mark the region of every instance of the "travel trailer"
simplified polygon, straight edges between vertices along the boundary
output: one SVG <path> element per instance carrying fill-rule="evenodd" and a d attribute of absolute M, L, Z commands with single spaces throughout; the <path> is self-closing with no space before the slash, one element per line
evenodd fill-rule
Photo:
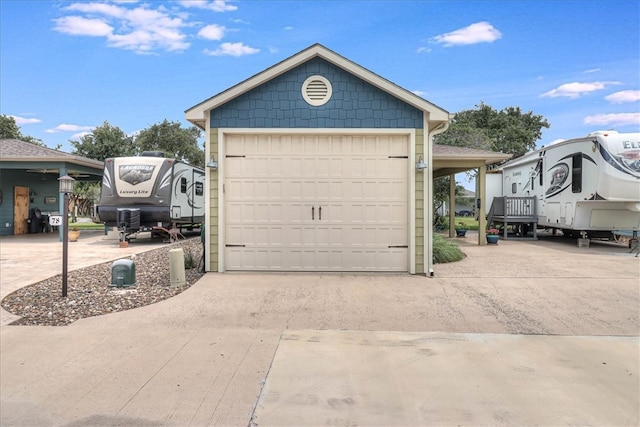
<path fill-rule="evenodd" d="M 205 174 L 203 170 L 171 158 L 164 158 L 162 153 L 154 152 L 146 152 L 139 157 L 106 158 L 98 213 L 99 219 L 109 227 L 117 227 L 122 237 L 126 238 L 139 232 L 147 231 L 167 232 L 170 228 L 184 229 L 200 228 L 205 214 L 204 181 Z"/>
<path fill-rule="evenodd" d="M 631 232 L 635 238 L 640 227 L 640 133 L 619 133 L 615 131 L 598 131 L 584 137 L 564 141 L 536 150 L 503 165 L 497 170 L 487 174 L 487 218 L 490 223 L 515 225 L 519 232 L 525 234 L 533 227 L 560 230 L 567 236 L 593 238 L 613 238 L 619 232 Z M 518 216 L 527 217 L 532 220 L 518 220 Z"/>

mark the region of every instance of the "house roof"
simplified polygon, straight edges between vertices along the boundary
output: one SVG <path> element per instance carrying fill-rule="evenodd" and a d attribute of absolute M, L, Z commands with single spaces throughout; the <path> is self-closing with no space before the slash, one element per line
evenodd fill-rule
<path fill-rule="evenodd" d="M 308 48 L 257 74 L 226 90 L 194 106 L 185 111 L 186 119 L 204 130 L 208 112 L 284 73 L 314 58 L 319 57 L 348 72 L 399 99 L 429 114 L 430 129 L 449 122 L 449 113 L 445 110 L 407 90 L 391 82 L 319 44 L 314 44 Z"/>
<path fill-rule="evenodd" d="M 32 164 L 45 163 L 49 164 L 56 163 L 64 163 L 72 165 L 69 171 L 73 171 L 74 166 L 85 172 L 93 170 L 101 174 L 104 167 L 104 162 L 75 155 L 70 154 L 31 143 L 15 139 L 0 139 L 0 164 L 4 167 L 11 163 L 27 163 Z"/>

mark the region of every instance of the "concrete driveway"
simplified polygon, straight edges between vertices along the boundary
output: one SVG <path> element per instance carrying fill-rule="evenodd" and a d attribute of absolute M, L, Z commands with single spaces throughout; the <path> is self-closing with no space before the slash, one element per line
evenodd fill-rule
<path fill-rule="evenodd" d="M 457 263 L 436 266 L 434 278 L 404 275 L 336 274 L 209 274 L 175 298 L 134 310 L 81 320 L 67 327 L 3 326 L 0 330 L 0 425 L 24 425 L 242 425 L 636 425 L 640 424 L 639 261 L 626 248 L 595 244 L 583 249 L 567 242 L 545 238 L 537 242 L 502 241 L 496 246 L 477 247 L 472 236 L 459 240 L 468 257 Z"/>

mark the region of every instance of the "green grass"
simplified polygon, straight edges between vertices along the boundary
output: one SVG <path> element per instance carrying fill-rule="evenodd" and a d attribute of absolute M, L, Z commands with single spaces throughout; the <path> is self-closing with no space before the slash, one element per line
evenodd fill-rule
<path fill-rule="evenodd" d="M 456 217 L 455 220 L 456 228 L 460 227 L 461 223 L 464 224 L 464 228 L 468 230 L 478 230 L 478 222 L 475 218 L 471 217 Z"/>
<path fill-rule="evenodd" d="M 76 228 L 80 230 L 104 230 L 105 227 L 103 223 L 85 222 L 73 222 L 69 221 L 69 228 L 75 227 Z"/>
<path fill-rule="evenodd" d="M 434 264 L 453 262 L 462 260 L 465 256 L 465 255 L 456 243 L 437 234 L 433 234 L 433 260 Z"/>

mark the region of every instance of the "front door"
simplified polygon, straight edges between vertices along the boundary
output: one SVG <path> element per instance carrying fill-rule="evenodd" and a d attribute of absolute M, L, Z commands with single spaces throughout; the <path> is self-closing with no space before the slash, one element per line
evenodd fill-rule
<path fill-rule="evenodd" d="M 29 210 L 29 187 L 16 187 L 14 189 L 14 234 L 16 235 L 27 234 L 28 230 L 27 222 Z"/>

